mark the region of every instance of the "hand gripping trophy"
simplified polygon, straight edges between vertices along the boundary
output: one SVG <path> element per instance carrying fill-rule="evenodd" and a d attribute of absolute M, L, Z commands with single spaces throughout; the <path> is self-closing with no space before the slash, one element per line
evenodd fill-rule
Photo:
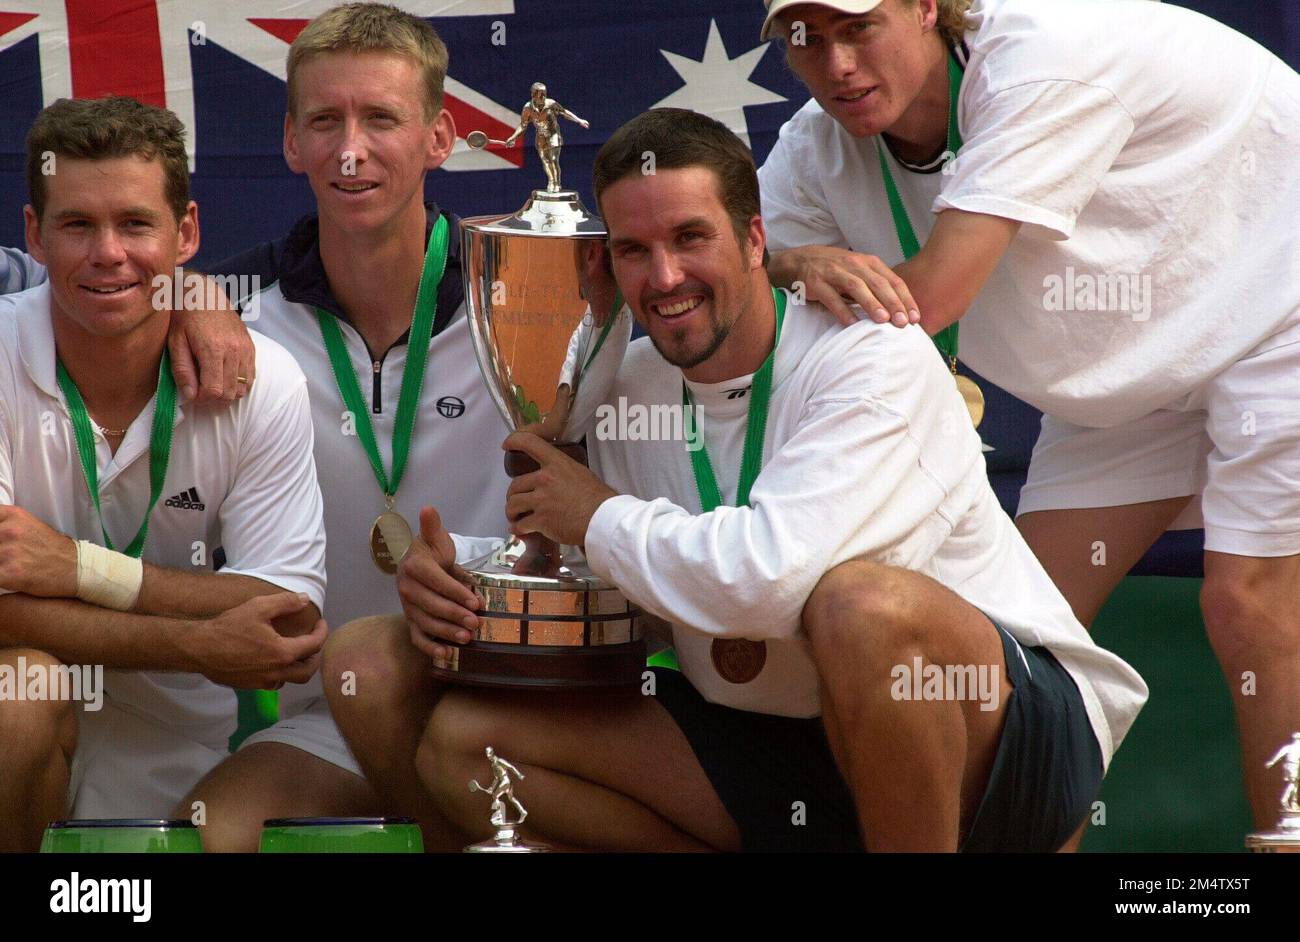
<path fill-rule="evenodd" d="M 1283 852 L 1300 853 L 1300 732 L 1294 732 L 1290 742 L 1282 746 L 1266 764 L 1265 768 L 1271 768 L 1282 761 L 1283 766 L 1284 788 L 1280 798 L 1281 817 L 1275 830 L 1267 833 L 1256 832 L 1247 836 L 1246 844 L 1254 852 Z"/>
<path fill-rule="evenodd" d="M 610 394 L 631 334 L 632 316 L 614 282 L 604 223 L 584 205 L 578 191 L 560 189 L 560 118 L 588 124 L 546 95 L 546 86 L 538 81 L 510 139 L 491 143 L 512 147 L 532 125 L 548 180 L 514 214 L 466 218 L 461 223 L 461 265 L 471 339 L 490 395 L 510 429 L 531 432 L 580 462 L 586 459 L 580 443 Z M 443 682 L 533 690 L 639 686 L 646 660 L 643 613 L 613 585 L 594 573 L 580 546 L 561 545 L 537 532 L 514 537 L 487 555 L 463 563 L 469 581 L 483 601 L 471 641 L 447 646 L 445 656 L 435 659 L 434 676 Z M 536 462 L 521 452 L 506 452 L 506 471 L 513 477 L 537 470 Z M 486 133 L 475 130 L 465 137 L 471 148 L 480 149 L 489 143 Z"/>
<path fill-rule="evenodd" d="M 494 775 L 490 786 L 484 786 L 476 780 L 471 780 L 469 787 L 470 792 L 482 791 L 492 797 L 490 822 L 497 830 L 494 839 L 466 847 L 467 852 L 537 852 L 550 850 L 548 846 L 524 842 L 517 828 L 527 818 L 528 812 L 514 795 L 511 773 L 521 781 L 526 777 L 513 764 L 495 754 L 493 747 L 487 746 L 484 751 Z M 509 821 L 507 802 L 513 805 L 519 815 L 516 821 Z"/>

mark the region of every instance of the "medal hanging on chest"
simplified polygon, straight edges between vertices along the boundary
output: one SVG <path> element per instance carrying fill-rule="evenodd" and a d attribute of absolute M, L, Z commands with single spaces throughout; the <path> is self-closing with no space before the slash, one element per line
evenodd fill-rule
<path fill-rule="evenodd" d="M 984 415 L 985 403 L 982 391 L 970 378 L 957 374 L 959 323 L 955 322 L 934 336 L 933 340 L 953 375 L 956 387 L 966 406 L 974 426 L 978 427 Z M 881 171 L 892 216 L 901 249 L 905 258 L 910 260 L 919 250 L 919 243 L 890 171 L 884 147 L 877 137 L 877 147 Z M 962 145 L 956 117 L 959 92 L 963 73 L 955 57 L 950 53 L 948 63 L 950 93 L 946 153 L 947 160 L 953 159 Z"/>
<path fill-rule="evenodd" d="M 781 333 L 786 305 L 785 292 L 773 288 L 775 310 L 775 333 L 772 351 L 754 376 L 749 405 L 742 460 L 737 486 L 736 506 L 748 506 L 750 492 L 761 468 L 766 426 L 772 388 L 775 356 Z M 766 642 L 740 638 L 728 639 L 716 638 L 711 641 L 710 655 L 715 669 L 724 680 L 734 684 L 749 683 L 760 674 L 766 662 Z M 703 513 L 711 512 L 724 502 L 704 443 L 701 439 L 691 443 L 693 447 L 689 451 L 693 474 Z M 688 388 L 683 380 L 682 392 L 684 409 L 691 415 L 693 408 Z M 702 434 L 696 423 L 690 423 L 696 437 Z"/>
<path fill-rule="evenodd" d="M 411 527 L 404 517 L 392 510 L 391 497 L 388 501 L 388 509 L 376 518 L 370 529 L 370 547 L 372 559 L 380 570 L 388 574 L 395 574 L 398 565 L 412 544 L 413 534 Z"/>
<path fill-rule="evenodd" d="M 385 470 L 364 399 L 337 320 L 328 312 L 316 308 L 318 322 L 342 400 L 353 417 L 357 434 L 384 496 L 385 510 L 376 518 L 369 531 L 370 554 L 377 568 L 389 575 L 393 575 L 414 539 L 410 523 L 394 510 L 395 498 L 409 455 L 436 311 L 438 290 L 447 262 L 449 230 L 446 218 L 440 215 L 429 239 L 408 340 L 407 357 L 394 425 L 392 445 L 393 466 L 391 477 Z"/>

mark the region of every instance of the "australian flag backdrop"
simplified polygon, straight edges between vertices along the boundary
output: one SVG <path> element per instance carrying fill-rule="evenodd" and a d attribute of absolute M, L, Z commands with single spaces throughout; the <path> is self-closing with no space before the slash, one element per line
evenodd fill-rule
<path fill-rule="evenodd" d="M 562 166 L 565 185 L 579 189 L 590 204 L 590 167 L 599 145 L 616 127 L 642 110 L 659 105 L 685 107 L 711 114 L 747 140 L 761 164 L 784 121 L 809 97 L 785 65 L 779 44 L 759 42 L 762 0 L 407 0 L 396 5 L 431 21 L 452 51 L 445 98 L 461 137 L 450 160 L 427 179 L 430 196 L 460 215 L 513 211 L 545 176 L 531 144 L 506 155 L 469 151 L 462 138 L 476 128 L 501 139 L 514 127 L 532 81 L 547 82 L 549 95 L 592 124 L 589 131 L 565 121 Z M 259 241 L 276 238 L 314 205 L 307 183 L 287 170 L 281 152 L 287 46 L 310 19 L 335 4 L 337 0 L 0 0 L 0 244 L 22 246 L 24 136 L 39 109 L 59 98 L 124 94 L 172 109 L 186 125 L 203 235 L 199 264 L 215 261 Z M 1300 0 L 1181 0 L 1258 40 L 1295 67 L 1300 65 Z M 1150 55 L 1178 55 L 1154 42 Z"/>

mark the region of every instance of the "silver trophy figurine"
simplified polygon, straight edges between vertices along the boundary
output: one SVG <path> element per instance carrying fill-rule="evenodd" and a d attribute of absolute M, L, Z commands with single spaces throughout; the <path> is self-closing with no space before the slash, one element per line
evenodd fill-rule
<path fill-rule="evenodd" d="M 519 831 L 519 827 L 527 817 L 528 812 L 514 795 L 512 774 L 521 782 L 525 776 L 515 766 L 505 759 L 495 754 L 494 749 L 489 745 L 484 751 L 493 772 L 491 785 L 485 786 L 473 779 L 469 784 L 470 793 L 481 791 L 492 797 L 490 823 L 497 829 L 493 839 L 465 847 L 466 852 L 510 853 L 547 852 L 551 849 L 548 845 L 525 842 Z M 513 806 L 518 815 L 516 820 L 510 820 L 508 804 Z"/>
<path fill-rule="evenodd" d="M 613 279 L 604 223 L 586 208 L 577 192 L 559 189 L 560 116 L 586 124 L 547 96 L 538 82 L 509 147 L 533 124 L 548 180 L 515 215 L 467 218 L 461 224 L 463 283 L 473 345 L 489 391 L 510 429 L 533 431 L 577 460 L 586 461 L 579 443 L 609 393 L 631 335 L 631 315 Z M 435 662 L 434 676 L 451 683 L 533 689 L 635 686 L 645 668 L 642 613 L 614 587 L 593 574 L 579 546 L 562 546 L 536 533 L 512 540 L 490 555 L 464 566 L 484 604 L 474 638 Z M 507 471 L 514 477 L 537 469 L 531 458 L 517 452 L 506 454 Z M 466 141 L 476 149 L 490 143 L 483 132 L 471 132 Z"/>
<path fill-rule="evenodd" d="M 1246 845 L 1252 852 L 1273 853 L 1300 853 L 1300 732 L 1294 732 L 1290 742 L 1282 746 L 1264 767 L 1270 768 L 1282 761 L 1284 785 L 1280 800 L 1280 818 L 1274 831 L 1252 833 L 1246 837 Z"/>
<path fill-rule="evenodd" d="M 590 123 L 580 118 L 546 95 L 546 86 L 539 81 L 532 85 L 529 101 L 523 106 L 519 125 L 513 133 L 503 141 L 491 140 L 481 131 L 470 132 L 466 139 L 469 146 L 476 150 L 491 145 L 512 149 L 514 144 L 526 131 L 530 123 L 535 129 L 535 145 L 544 167 L 548 180 L 546 193 L 561 193 L 559 157 L 563 142 L 559 127 L 559 118 L 563 117 L 587 129 Z"/>

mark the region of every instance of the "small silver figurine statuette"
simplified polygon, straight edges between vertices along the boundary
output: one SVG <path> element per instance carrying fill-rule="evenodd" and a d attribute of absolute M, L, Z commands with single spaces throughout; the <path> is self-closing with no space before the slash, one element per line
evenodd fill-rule
<path fill-rule="evenodd" d="M 467 144 L 473 149 L 481 149 L 489 144 L 511 148 L 526 131 L 530 123 L 535 129 L 535 145 L 544 167 L 548 180 L 546 192 L 557 193 L 561 191 L 559 158 L 563 142 L 558 119 L 562 117 L 588 128 L 589 122 L 579 117 L 546 95 L 546 86 L 540 82 L 532 84 L 530 100 L 522 107 L 519 127 L 506 139 L 502 141 L 489 139 L 483 131 L 473 131 L 466 138 Z"/>
<path fill-rule="evenodd" d="M 551 850 L 547 845 L 525 842 L 518 829 L 529 814 L 515 796 L 511 774 L 521 781 L 526 777 L 511 762 L 495 754 L 493 747 L 489 746 L 484 749 L 493 773 L 491 785 L 485 786 L 472 779 L 468 786 L 471 793 L 479 791 L 492 796 L 490 822 L 496 829 L 494 839 L 465 847 L 466 852 L 542 852 Z M 518 815 L 517 820 L 510 821 L 507 803 L 513 805 Z"/>
<path fill-rule="evenodd" d="M 1264 766 L 1270 769 L 1282 761 L 1284 786 L 1280 799 L 1280 817 L 1275 830 L 1268 832 L 1256 832 L 1248 835 L 1246 841 L 1247 847 L 1256 852 L 1281 852 L 1300 853 L 1300 732 L 1294 732 L 1290 742 L 1282 746 L 1278 751 Z"/>
<path fill-rule="evenodd" d="M 1292 736 L 1292 741 L 1281 748 L 1265 766 L 1270 769 L 1280 761 L 1284 761 L 1283 768 L 1285 786 L 1280 801 L 1283 813 L 1300 815 L 1300 791 L 1298 791 L 1298 780 L 1300 780 L 1300 732 L 1294 732 Z"/>

